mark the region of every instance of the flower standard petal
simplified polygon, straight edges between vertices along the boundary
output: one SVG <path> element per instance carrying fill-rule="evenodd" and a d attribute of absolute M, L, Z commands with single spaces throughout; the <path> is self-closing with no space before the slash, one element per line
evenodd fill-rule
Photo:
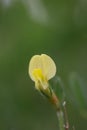
<path fill-rule="evenodd" d="M 40 55 L 36 55 L 32 57 L 29 63 L 29 73 L 30 77 L 34 82 L 35 80 L 35 79 L 33 75 L 33 73 L 34 69 L 38 69 L 41 68 L 42 64 L 41 62 Z"/>
<path fill-rule="evenodd" d="M 43 55 L 36 55 L 31 58 L 29 65 L 29 74 L 32 80 L 35 81 L 34 74 L 33 76 L 33 71 L 36 69 L 41 69 L 42 73 L 47 80 L 48 80 L 55 76 L 56 72 L 56 66 L 53 60 L 52 59 L 52 58 L 45 54 L 41 54 Z"/>
<path fill-rule="evenodd" d="M 45 54 L 42 54 L 41 57 L 43 68 L 42 66 L 43 70 L 42 70 L 44 74 L 48 80 L 55 76 L 56 72 L 56 66 L 54 62 L 51 57 Z"/>

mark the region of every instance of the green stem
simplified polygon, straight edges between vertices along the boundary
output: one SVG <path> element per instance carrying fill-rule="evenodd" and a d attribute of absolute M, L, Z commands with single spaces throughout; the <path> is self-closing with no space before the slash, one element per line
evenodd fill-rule
<path fill-rule="evenodd" d="M 61 130 L 65 130 L 64 125 L 64 121 L 63 112 L 61 110 L 57 110 L 57 115 L 59 123 L 59 129 Z"/>

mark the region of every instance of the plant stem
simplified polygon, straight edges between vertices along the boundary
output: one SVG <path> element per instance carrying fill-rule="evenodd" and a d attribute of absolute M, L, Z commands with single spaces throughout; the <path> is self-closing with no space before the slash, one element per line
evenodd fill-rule
<path fill-rule="evenodd" d="M 64 111 L 65 123 L 65 130 L 69 130 L 69 124 L 67 112 L 66 107 L 66 102 L 64 100 L 63 105 Z"/>
<path fill-rule="evenodd" d="M 59 123 L 59 130 L 65 130 L 64 117 L 63 112 L 61 107 L 60 102 L 58 98 L 54 92 L 52 90 L 52 95 L 50 99 L 51 103 L 55 106 L 56 110 Z"/>
<path fill-rule="evenodd" d="M 57 110 L 57 115 L 59 123 L 59 129 L 61 130 L 65 130 L 64 125 L 64 119 L 62 110 Z"/>

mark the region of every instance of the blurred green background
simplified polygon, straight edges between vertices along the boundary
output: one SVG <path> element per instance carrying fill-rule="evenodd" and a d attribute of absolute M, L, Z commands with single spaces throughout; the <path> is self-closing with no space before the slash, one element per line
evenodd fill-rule
<path fill-rule="evenodd" d="M 64 85 L 64 92 L 66 96 L 67 105 L 67 109 L 70 125 L 70 130 L 74 125 L 76 130 L 87 130 L 87 0 L 42 0 L 0 0 L 0 130 L 58 130 L 58 123 L 55 111 L 51 104 L 40 95 L 35 89 L 34 84 L 31 80 L 28 75 L 28 67 L 29 61 L 32 56 L 36 54 L 40 54 L 44 53 L 47 54 L 53 58 L 56 64 L 57 68 L 57 76 L 61 77 L 62 81 Z M 56 86 L 56 93 L 58 92 L 58 88 Z"/>

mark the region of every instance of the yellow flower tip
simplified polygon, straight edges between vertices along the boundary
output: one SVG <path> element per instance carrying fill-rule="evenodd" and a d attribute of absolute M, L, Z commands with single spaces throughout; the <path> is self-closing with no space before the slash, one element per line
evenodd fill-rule
<path fill-rule="evenodd" d="M 35 83 L 35 87 L 38 89 L 44 89 L 44 90 L 48 87 L 48 83 L 46 77 L 42 74 L 42 70 L 40 69 L 34 69 L 33 74 L 34 79 Z"/>
<path fill-rule="evenodd" d="M 42 70 L 40 69 L 34 69 L 32 73 L 34 78 L 34 82 L 36 80 L 43 80 L 41 81 L 45 80 L 45 78 L 43 74 L 42 75 Z"/>
<path fill-rule="evenodd" d="M 46 82 L 50 79 L 55 76 L 56 72 L 56 66 L 53 60 L 52 59 L 52 58 L 45 54 L 40 54 L 42 55 L 36 55 L 32 57 L 29 63 L 29 73 L 30 77 L 35 83 L 39 81 L 40 83 L 41 81 L 42 86 L 44 83 L 48 84 Z"/>

